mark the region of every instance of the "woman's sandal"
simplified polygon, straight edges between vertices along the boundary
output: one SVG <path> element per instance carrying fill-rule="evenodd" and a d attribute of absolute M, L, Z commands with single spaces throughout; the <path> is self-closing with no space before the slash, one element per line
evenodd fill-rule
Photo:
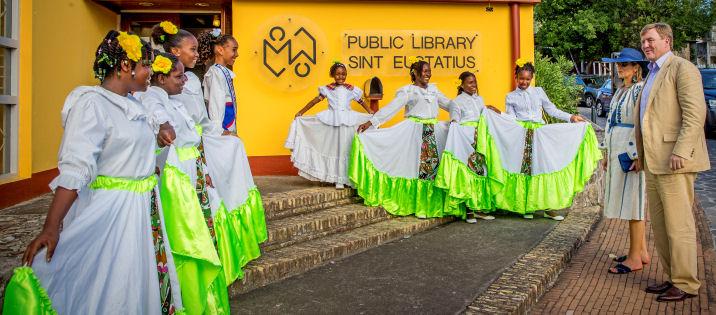
<path fill-rule="evenodd" d="M 619 257 L 613 258 L 614 263 L 615 262 L 621 263 L 625 261 L 629 257 L 626 255 L 624 255 Z M 643 266 L 649 264 L 642 261 Z"/>
<path fill-rule="evenodd" d="M 614 274 L 626 274 L 632 272 L 632 269 L 624 264 L 619 263 L 613 267 L 614 268 L 616 269 L 616 272 L 612 271 L 612 268 L 611 268 L 609 269 L 608 270 L 609 273 Z"/>

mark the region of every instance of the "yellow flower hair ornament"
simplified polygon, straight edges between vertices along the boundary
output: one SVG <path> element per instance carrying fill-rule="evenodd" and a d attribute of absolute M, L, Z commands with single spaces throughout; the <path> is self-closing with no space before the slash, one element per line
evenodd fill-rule
<path fill-rule="evenodd" d="M 177 34 L 178 30 L 177 26 L 171 22 L 169 21 L 164 21 L 159 24 L 162 29 L 168 34 L 172 35 Z"/>
<path fill-rule="evenodd" d="M 142 55 L 142 43 L 140 37 L 136 35 L 125 32 L 120 32 L 120 35 L 116 37 L 118 41 L 123 50 L 126 52 L 128 59 L 137 62 L 141 59 Z"/>
<path fill-rule="evenodd" d="M 418 56 L 409 56 L 408 59 L 408 63 L 407 61 L 408 66 L 412 66 L 415 63 L 423 60 L 423 58 Z"/>
<path fill-rule="evenodd" d="M 523 66 L 529 62 L 526 59 L 520 58 L 514 63 L 519 67 L 525 67 Z"/>
<path fill-rule="evenodd" d="M 152 64 L 152 69 L 155 73 L 157 72 L 165 74 L 169 74 L 173 66 L 172 62 L 170 59 L 160 55 L 158 55 L 154 60 Z"/>

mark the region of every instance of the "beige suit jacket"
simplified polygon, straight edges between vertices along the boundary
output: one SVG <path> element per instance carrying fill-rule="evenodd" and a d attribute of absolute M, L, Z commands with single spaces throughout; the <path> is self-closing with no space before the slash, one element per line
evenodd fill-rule
<path fill-rule="evenodd" d="M 666 61 L 657 74 L 652 85 L 642 122 L 639 117 L 641 95 L 637 103 L 635 119 L 635 130 L 637 146 L 639 157 L 644 159 L 649 171 L 654 174 L 667 174 L 697 172 L 706 170 L 710 168 L 704 132 L 704 125 L 706 117 L 706 107 L 701 76 L 697 68 L 689 61 L 680 57 L 672 55 Z M 670 157 L 672 153 L 685 159 L 684 168 L 673 172 L 670 168 Z"/>

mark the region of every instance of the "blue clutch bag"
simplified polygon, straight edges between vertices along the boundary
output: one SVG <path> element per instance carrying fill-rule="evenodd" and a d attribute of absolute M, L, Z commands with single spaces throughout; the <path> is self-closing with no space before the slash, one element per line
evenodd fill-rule
<path fill-rule="evenodd" d="M 631 171 L 630 168 L 634 161 L 631 159 L 627 153 L 622 153 L 618 155 L 618 159 L 620 163 L 621 168 L 623 172 L 627 173 Z"/>

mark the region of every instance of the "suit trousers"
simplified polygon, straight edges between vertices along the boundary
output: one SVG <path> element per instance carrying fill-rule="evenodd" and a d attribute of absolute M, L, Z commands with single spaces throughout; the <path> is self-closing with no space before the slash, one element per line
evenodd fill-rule
<path fill-rule="evenodd" d="M 654 239 L 663 269 L 669 279 L 676 287 L 689 294 L 697 294 L 701 283 L 698 279 L 697 262 L 697 246 L 695 221 L 692 210 L 694 199 L 694 184 L 696 177 L 696 173 L 667 174 L 652 174 L 646 165 L 646 172 L 647 204 L 649 209 Z"/>

